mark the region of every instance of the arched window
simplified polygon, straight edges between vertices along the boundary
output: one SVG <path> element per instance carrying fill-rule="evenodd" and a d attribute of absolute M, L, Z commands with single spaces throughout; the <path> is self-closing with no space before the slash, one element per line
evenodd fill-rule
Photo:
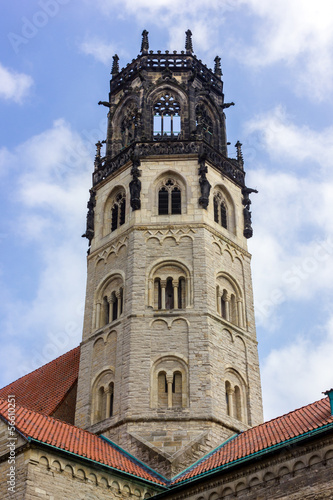
<path fill-rule="evenodd" d="M 188 269 L 182 264 L 175 261 L 159 263 L 150 273 L 148 287 L 148 305 L 157 310 L 163 310 L 184 309 L 189 306 L 191 301 L 190 284 L 190 274 Z"/>
<path fill-rule="evenodd" d="M 120 276 L 116 276 L 109 279 L 105 285 L 101 287 L 101 288 L 97 294 L 95 310 L 95 328 L 97 329 L 104 326 L 117 319 L 122 315 L 124 306 L 124 300 L 123 281 Z"/>
<path fill-rule="evenodd" d="M 186 306 L 186 298 L 185 279 L 184 277 L 176 278 L 170 277 L 164 280 L 158 277 L 156 277 L 154 281 L 154 309 L 164 309 L 168 310 L 179 309 L 184 309 Z M 176 271 L 179 273 L 179 270 Z"/>
<path fill-rule="evenodd" d="M 126 203 L 125 192 L 121 192 L 116 195 L 116 196 L 111 208 L 111 232 L 116 230 L 117 228 L 125 223 Z"/>
<path fill-rule="evenodd" d="M 196 107 L 196 120 L 197 130 L 208 143 L 211 144 L 213 135 L 213 122 L 208 113 L 206 107 L 202 104 L 198 104 Z"/>
<path fill-rule="evenodd" d="M 218 223 L 223 227 L 227 229 L 228 229 L 228 224 L 227 207 L 225 202 L 222 197 L 221 193 L 218 193 L 214 195 L 214 221 Z"/>
<path fill-rule="evenodd" d="M 133 142 L 137 139 L 138 127 L 139 119 L 137 106 L 133 103 L 131 103 L 124 112 L 124 116 L 121 125 L 121 142 L 123 148 L 127 146 Z"/>
<path fill-rule="evenodd" d="M 186 407 L 188 405 L 187 382 L 187 366 L 185 362 L 176 356 L 166 356 L 155 363 L 152 370 L 152 386 L 151 401 L 152 407 L 169 409 Z"/>
<path fill-rule="evenodd" d="M 114 415 L 114 389 L 113 374 L 111 370 L 107 370 L 99 376 L 94 385 L 93 392 L 93 406 L 92 423 L 96 423 L 110 417 Z"/>
<path fill-rule="evenodd" d="M 226 411 L 228 416 L 229 416 L 243 422 L 246 422 L 246 390 L 245 385 L 241 376 L 235 370 L 231 369 L 226 373 L 227 379 L 225 383 Z"/>
<path fill-rule="evenodd" d="M 226 320 L 242 328 L 244 324 L 243 311 L 243 303 L 241 294 L 241 290 L 236 281 L 222 272 L 217 278 L 216 292 L 217 308 L 217 312 Z"/>
<path fill-rule="evenodd" d="M 154 138 L 159 140 L 165 138 L 175 137 L 179 135 L 181 131 L 181 126 L 180 107 L 179 103 L 171 93 L 166 92 L 156 101 L 153 108 L 154 110 L 154 121 L 153 132 Z"/>
<path fill-rule="evenodd" d="M 160 215 L 181 214 L 181 190 L 179 186 L 175 180 L 169 178 L 165 180 L 163 184 L 160 188 L 158 194 L 158 214 Z"/>

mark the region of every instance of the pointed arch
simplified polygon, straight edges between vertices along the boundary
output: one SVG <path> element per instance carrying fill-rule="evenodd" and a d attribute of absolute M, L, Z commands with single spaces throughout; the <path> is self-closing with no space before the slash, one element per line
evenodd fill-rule
<path fill-rule="evenodd" d="M 128 209 L 126 201 L 126 190 L 124 186 L 118 185 L 113 188 L 109 194 L 106 201 L 104 205 L 103 214 L 103 232 L 102 236 L 105 236 L 115 231 L 120 227 L 125 224 L 128 214 L 127 216 Z"/>
<path fill-rule="evenodd" d="M 131 94 L 130 96 L 126 95 L 118 104 L 113 116 L 112 122 L 113 130 L 113 141 L 115 152 L 116 153 L 138 139 L 141 127 L 141 113 L 140 100 L 138 94 Z"/>
<path fill-rule="evenodd" d="M 152 139 L 159 140 L 181 137 L 185 128 L 185 117 L 188 116 L 188 110 L 187 97 L 183 89 L 175 82 L 171 82 L 162 81 L 147 94 L 147 103 L 150 114 L 150 135 Z"/>
<path fill-rule="evenodd" d="M 232 197 L 226 187 L 221 185 L 215 185 L 213 192 L 213 208 L 212 206 L 214 221 L 222 227 L 235 235 L 237 231 L 236 222 L 235 216 L 236 218 L 235 204 Z"/>

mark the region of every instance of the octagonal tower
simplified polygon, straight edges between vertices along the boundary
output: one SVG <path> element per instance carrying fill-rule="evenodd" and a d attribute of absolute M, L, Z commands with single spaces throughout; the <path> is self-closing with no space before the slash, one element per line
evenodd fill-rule
<path fill-rule="evenodd" d="M 140 55 L 119 72 L 118 56 L 114 55 L 109 100 L 99 103 L 109 108 L 105 155 L 101 151 L 104 144 L 98 143 L 88 210 L 86 236 L 89 240 L 87 288 L 75 424 L 106 436 L 168 477 L 173 475 L 235 433 L 262 422 L 262 401 L 253 305 L 250 259 L 246 241 L 252 234 L 249 194 L 253 191 L 245 186 L 241 143 L 236 144 L 236 159 L 228 158 L 224 109 L 234 103 L 224 103 L 220 58 L 216 56 L 214 72 L 207 68 L 193 53 L 191 31 L 186 32 L 185 51 L 169 53 L 148 51 L 148 33 L 144 30 Z"/>

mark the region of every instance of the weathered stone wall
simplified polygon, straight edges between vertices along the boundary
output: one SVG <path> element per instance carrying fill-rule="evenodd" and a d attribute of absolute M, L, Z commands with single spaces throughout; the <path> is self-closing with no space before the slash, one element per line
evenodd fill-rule
<path fill-rule="evenodd" d="M 237 498 L 251 500 L 269 500 L 273 499 L 288 500 L 298 500 L 303 499 L 310 500 L 333 499 L 333 451 L 332 438 L 327 438 L 322 441 L 316 441 L 306 446 L 291 446 L 267 458 L 261 457 L 251 461 L 249 465 L 243 464 L 231 471 L 226 470 L 205 480 L 197 481 L 195 485 L 186 487 L 177 492 L 170 491 L 163 498 L 167 500 L 175 500 L 179 499 L 198 500 L 232 499 Z"/>
<path fill-rule="evenodd" d="M 164 158 L 142 161 L 140 167 L 142 174 L 141 209 L 133 212 L 129 205 L 130 164 L 109 178 L 97 189 L 95 215 L 95 235 L 88 260 L 87 294 L 76 413 L 76 425 L 104 433 L 136 455 L 135 442 L 131 437 L 132 432 L 146 442 L 154 442 L 147 436 L 147 432 L 162 432 L 188 431 L 189 421 L 198 436 L 204 431 L 216 433 L 215 425 L 220 426 L 219 439 L 225 439 L 237 430 L 262 422 L 261 390 L 254 319 L 250 261 L 246 241 L 243 235 L 243 210 L 241 188 L 209 164 L 207 177 L 212 186 L 208 211 L 199 206 L 200 191 L 197 158 L 170 159 Z M 170 274 L 177 265 L 186 278 L 186 309 L 157 310 L 153 279 L 162 262 L 167 263 Z M 96 329 L 97 299 L 104 280 L 116 274 L 124 285 L 124 303 L 122 315 L 114 321 Z M 92 391 L 96 377 L 106 368 L 114 372 L 114 416 L 90 427 L 93 422 L 91 415 L 94 402 Z M 178 369 L 182 374 L 183 393 L 181 407 L 161 409 L 158 404 L 156 376 L 164 362 L 166 372 Z M 158 215 L 158 186 L 162 178 L 174 178 L 182 188 L 182 213 L 178 215 Z M 222 317 L 217 301 L 217 287 L 230 286 L 237 296 L 240 321 L 238 325 Z M 104 211 L 110 209 L 110 196 L 122 188 L 126 194 L 126 222 L 115 231 L 110 232 L 110 218 Z M 241 416 L 227 414 L 225 384 L 228 377 L 241 388 Z M 220 189 L 228 204 L 228 230 L 214 221 L 213 196 Z M 166 439 L 161 446 L 161 453 L 174 454 L 174 439 Z M 111 348 L 107 347 L 110 334 L 117 338 Z M 190 440 L 189 435 L 183 443 L 185 448 Z M 202 454 L 210 450 L 205 444 Z M 193 460 L 197 459 L 197 453 L 193 453 Z M 169 452 L 165 443 L 170 443 Z"/>
<path fill-rule="evenodd" d="M 5 463 L 0 464 L 1 476 L 0 491 L 2 500 L 35 500 L 39 499 L 48 500 L 76 500 L 80 499 L 91 500 L 105 500 L 116 497 L 121 499 L 131 497 L 145 499 L 159 490 L 134 478 L 125 478 L 120 475 L 106 470 L 101 467 L 90 466 L 86 463 L 69 459 L 64 455 L 53 453 L 48 450 L 32 446 L 17 457 L 17 477 L 16 492 L 12 493 L 7 491 L 2 479 L 6 471 Z"/>

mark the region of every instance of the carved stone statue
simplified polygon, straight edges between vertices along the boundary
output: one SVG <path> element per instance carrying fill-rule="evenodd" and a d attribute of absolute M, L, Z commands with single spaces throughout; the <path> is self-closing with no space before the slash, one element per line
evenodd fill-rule
<path fill-rule="evenodd" d="M 205 160 L 206 156 L 202 154 L 199 159 L 200 164 L 199 173 L 200 177 L 199 181 L 201 192 L 201 196 L 199 199 L 199 204 L 205 209 L 207 209 L 209 202 L 209 196 L 211 188 L 211 185 L 208 180 L 206 176 L 207 170 L 208 172 L 207 167 L 205 164 Z"/>
<path fill-rule="evenodd" d="M 82 237 L 86 237 L 89 241 L 89 247 L 88 252 L 89 254 L 92 238 L 93 240 L 94 234 L 94 209 L 96 205 L 96 200 L 95 198 L 96 194 L 94 190 L 90 188 L 90 197 L 88 201 L 87 206 L 88 210 L 86 220 L 86 231 L 82 236 Z"/>
<path fill-rule="evenodd" d="M 141 175 L 140 169 L 139 171 L 140 159 L 139 152 L 137 148 L 135 148 L 131 159 L 133 164 L 131 172 L 133 179 L 129 182 L 130 196 L 130 204 L 133 210 L 133 211 L 141 209 L 141 202 L 140 198 L 141 190 L 141 182 L 139 178 Z"/>
<path fill-rule="evenodd" d="M 259 192 L 255 189 L 244 187 L 243 189 L 242 187 L 242 192 L 243 196 L 242 203 L 244 207 L 243 211 L 244 221 L 244 231 L 243 233 L 246 238 L 249 238 L 253 236 L 251 213 L 250 209 L 251 201 L 249 197 L 249 194 L 253 193 L 257 193 Z"/>

